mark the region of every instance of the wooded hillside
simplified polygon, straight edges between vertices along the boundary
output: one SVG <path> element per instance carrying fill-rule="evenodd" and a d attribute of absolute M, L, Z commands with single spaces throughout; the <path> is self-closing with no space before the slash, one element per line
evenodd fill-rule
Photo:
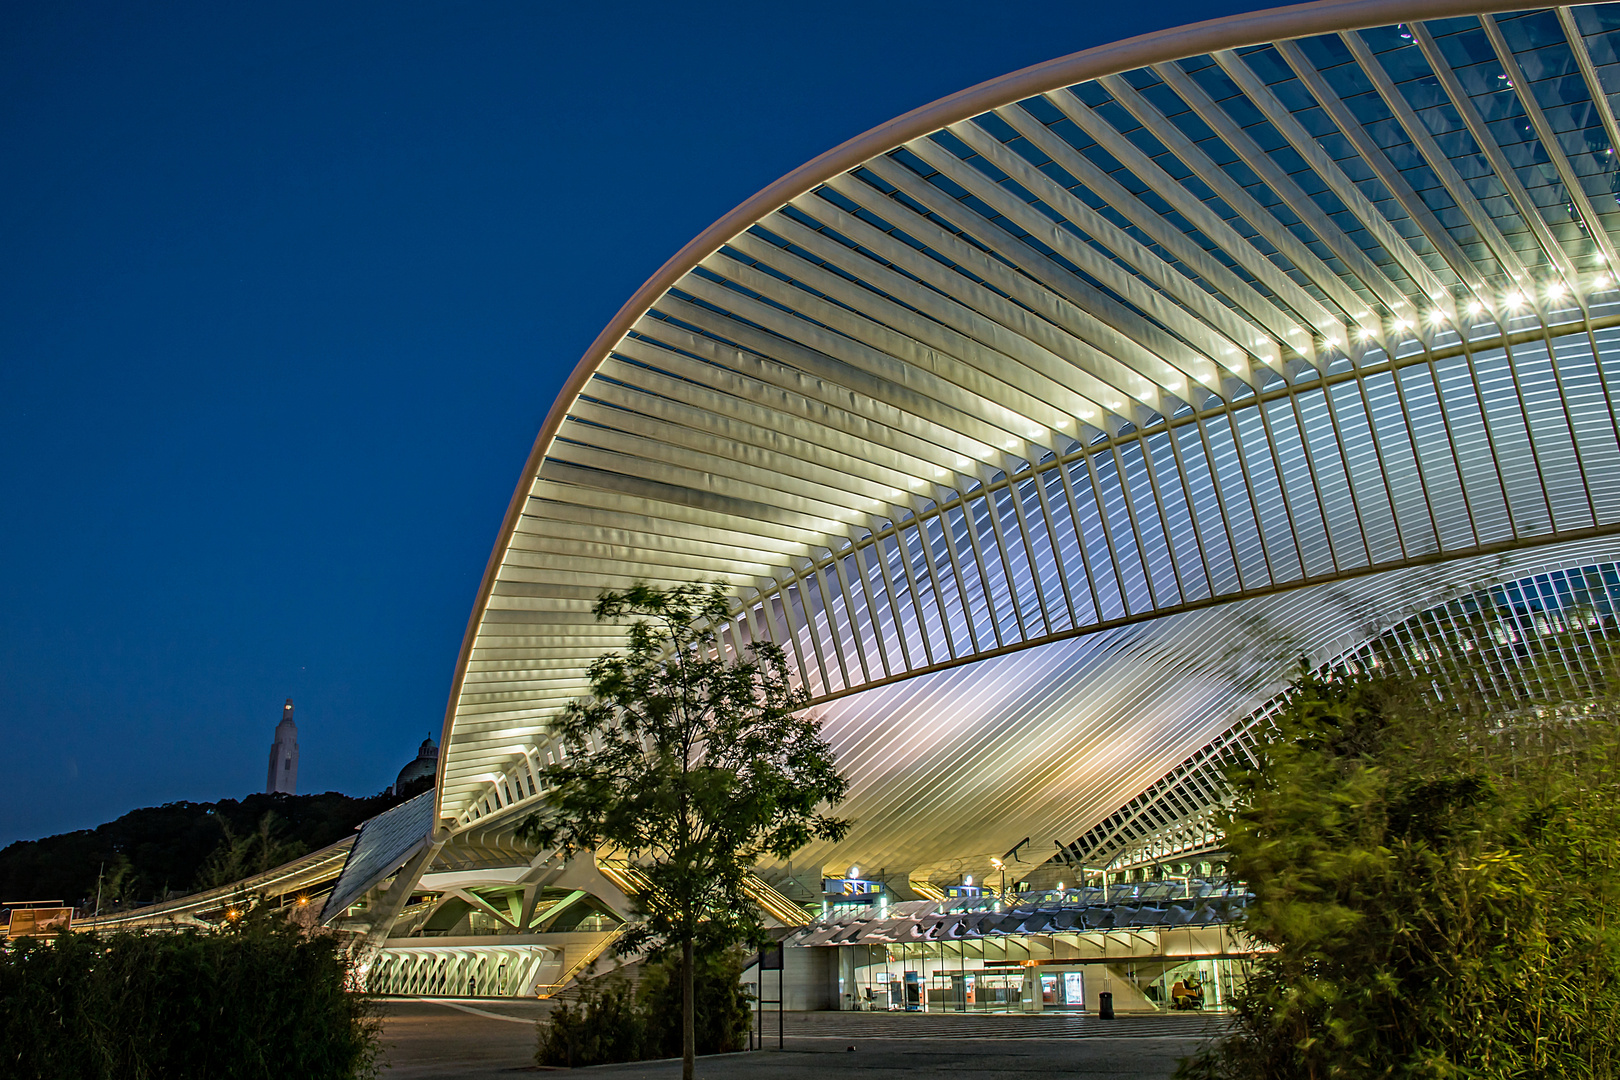
<path fill-rule="evenodd" d="M 86 911 L 95 904 L 98 873 L 102 875 L 102 910 L 192 892 L 222 873 L 255 872 L 263 860 L 271 866 L 332 843 L 351 833 L 359 824 L 404 800 L 386 793 L 360 798 L 330 792 L 306 795 L 260 794 L 208 803 L 178 802 L 135 810 L 96 828 L 11 844 L 0 851 L 0 901 L 60 900 Z"/>

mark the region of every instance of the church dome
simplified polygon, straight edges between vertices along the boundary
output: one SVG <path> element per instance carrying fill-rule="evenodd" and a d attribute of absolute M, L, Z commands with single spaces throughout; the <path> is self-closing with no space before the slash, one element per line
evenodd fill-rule
<path fill-rule="evenodd" d="M 398 774 L 393 790 L 395 796 L 405 793 L 407 787 L 424 778 L 432 778 L 436 776 L 438 760 L 438 747 L 430 737 L 422 741 L 417 757 L 405 765 Z"/>

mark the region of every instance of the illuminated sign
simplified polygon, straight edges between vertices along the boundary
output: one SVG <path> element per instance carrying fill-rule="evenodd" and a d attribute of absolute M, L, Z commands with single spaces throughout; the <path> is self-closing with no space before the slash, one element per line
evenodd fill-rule
<path fill-rule="evenodd" d="M 37 907 L 33 908 L 16 908 L 11 911 L 7 934 L 8 940 L 24 936 L 40 938 L 54 937 L 58 934 L 71 931 L 73 911 L 72 907 Z"/>

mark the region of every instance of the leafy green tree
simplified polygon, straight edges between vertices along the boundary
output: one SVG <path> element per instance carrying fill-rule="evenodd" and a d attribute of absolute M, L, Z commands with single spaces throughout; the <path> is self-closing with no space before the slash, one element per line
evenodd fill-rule
<path fill-rule="evenodd" d="M 1224 825 L 1232 872 L 1253 894 L 1241 929 L 1270 949 L 1236 1000 L 1234 1028 L 1225 1040 L 1182 1065 L 1182 1078 L 1406 1078 L 1611 1077 L 1620 1071 L 1620 745 L 1613 658 L 1586 650 L 1581 678 L 1562 665 L 1537 678 L 1496 678 L 1474 658 L 1449 657 L 1431 673 L 1331 679 L 1303 671 L 1254 768 L 1233 771 L 1236 803 Z M 1483 697 L 1475 688 L 1493 685 L 1508 691 Z"/>
<path fill-rule="evenodd" d="M 273 811 L 266 811 L 260 818 L 254 833 L 236 834 L 226 816 L 214 816 L 224 837 L 221 843 L 208 858 L 199 872 L 198 883 L 204 889 L 226 885 L 252 875 L 260 874 L 306 853 L 307 849 L 302 843 L 283 838 L 283 825 Z"/>
<path fill-rule="evenodd" d="M 728 659 L 716 632 L 730 614 L 723 586 L 694 584 L 664 590 L 643 585 L 602 595 L 593 611 L 599 620 L 631 619 L 627 651 L 601 656 L 589 669 L 591 697 L 574 702 L 552 723 L 567 752 L 566 760 L 546 768 L 543 808 L 520 825 L 520 836 L 567 856 L 612 847 L 643 870 L 651 887 L 635 899 L 643 918 L 617 942 L 620 954 L 678 947 L 681 953 L 683 1078 L 691 1079 L 694 1065 L 695 955 L 761 937 L 759 920 L 743 889 L 747 873 L 766 854 L 785 859 L 812 839 L 839 840 L 848 826 L 820 808 L 841 801 L 848 787 L 814 721 L 802 714 L 808 695 L 791 685 L 784 652 L 772 643 L 755 643 L 747 656 Z"/>
<path fill-rule="evenodd" d="M 118 852 L 104 867 L 97 886 L 98 905 L 104 903 L 108 909 L 115 909 L 122 904 L 133 900 L 133 865 L 126 854 Z"/>

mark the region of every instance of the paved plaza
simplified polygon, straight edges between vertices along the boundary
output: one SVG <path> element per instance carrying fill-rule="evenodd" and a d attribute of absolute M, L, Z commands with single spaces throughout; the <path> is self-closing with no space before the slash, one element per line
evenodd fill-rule
<path fill-rule="evenodd" d="M 829 1070 L 923 1078 L 972 1075 L 978 1080 L 1017 1080 L 1040 1077 L 1086 1077 L 1155 1080 L 1170 1077 L 1179 1058 L 1192 1052 L 1220 1028 L 1219 1017 L 1195 1014 L 1124 1017 L 1111 1021 L 1074 1015 L 947 1016 L 876 1013 L 788 1013 L 785 1017 L 785 1050 L 777 1051 L 773 1015 L 767 1024 L 769 1050 L 699 1059 L 697 1074 L 706 1080 L 737 1080 L 764 1075 L 776 1080 L 822 1080 Z M 487 1080 L 543 1071 L 533 1066 L 534 1023 L 547 1009 L 545 1002 L 433 1002 L 395 999 L 384 1004 L 385 1080 Z M 662 1080 L 680 1075 L 679 1060 L 581 1068 L 578 1074 L 623 1080 Z"/>

